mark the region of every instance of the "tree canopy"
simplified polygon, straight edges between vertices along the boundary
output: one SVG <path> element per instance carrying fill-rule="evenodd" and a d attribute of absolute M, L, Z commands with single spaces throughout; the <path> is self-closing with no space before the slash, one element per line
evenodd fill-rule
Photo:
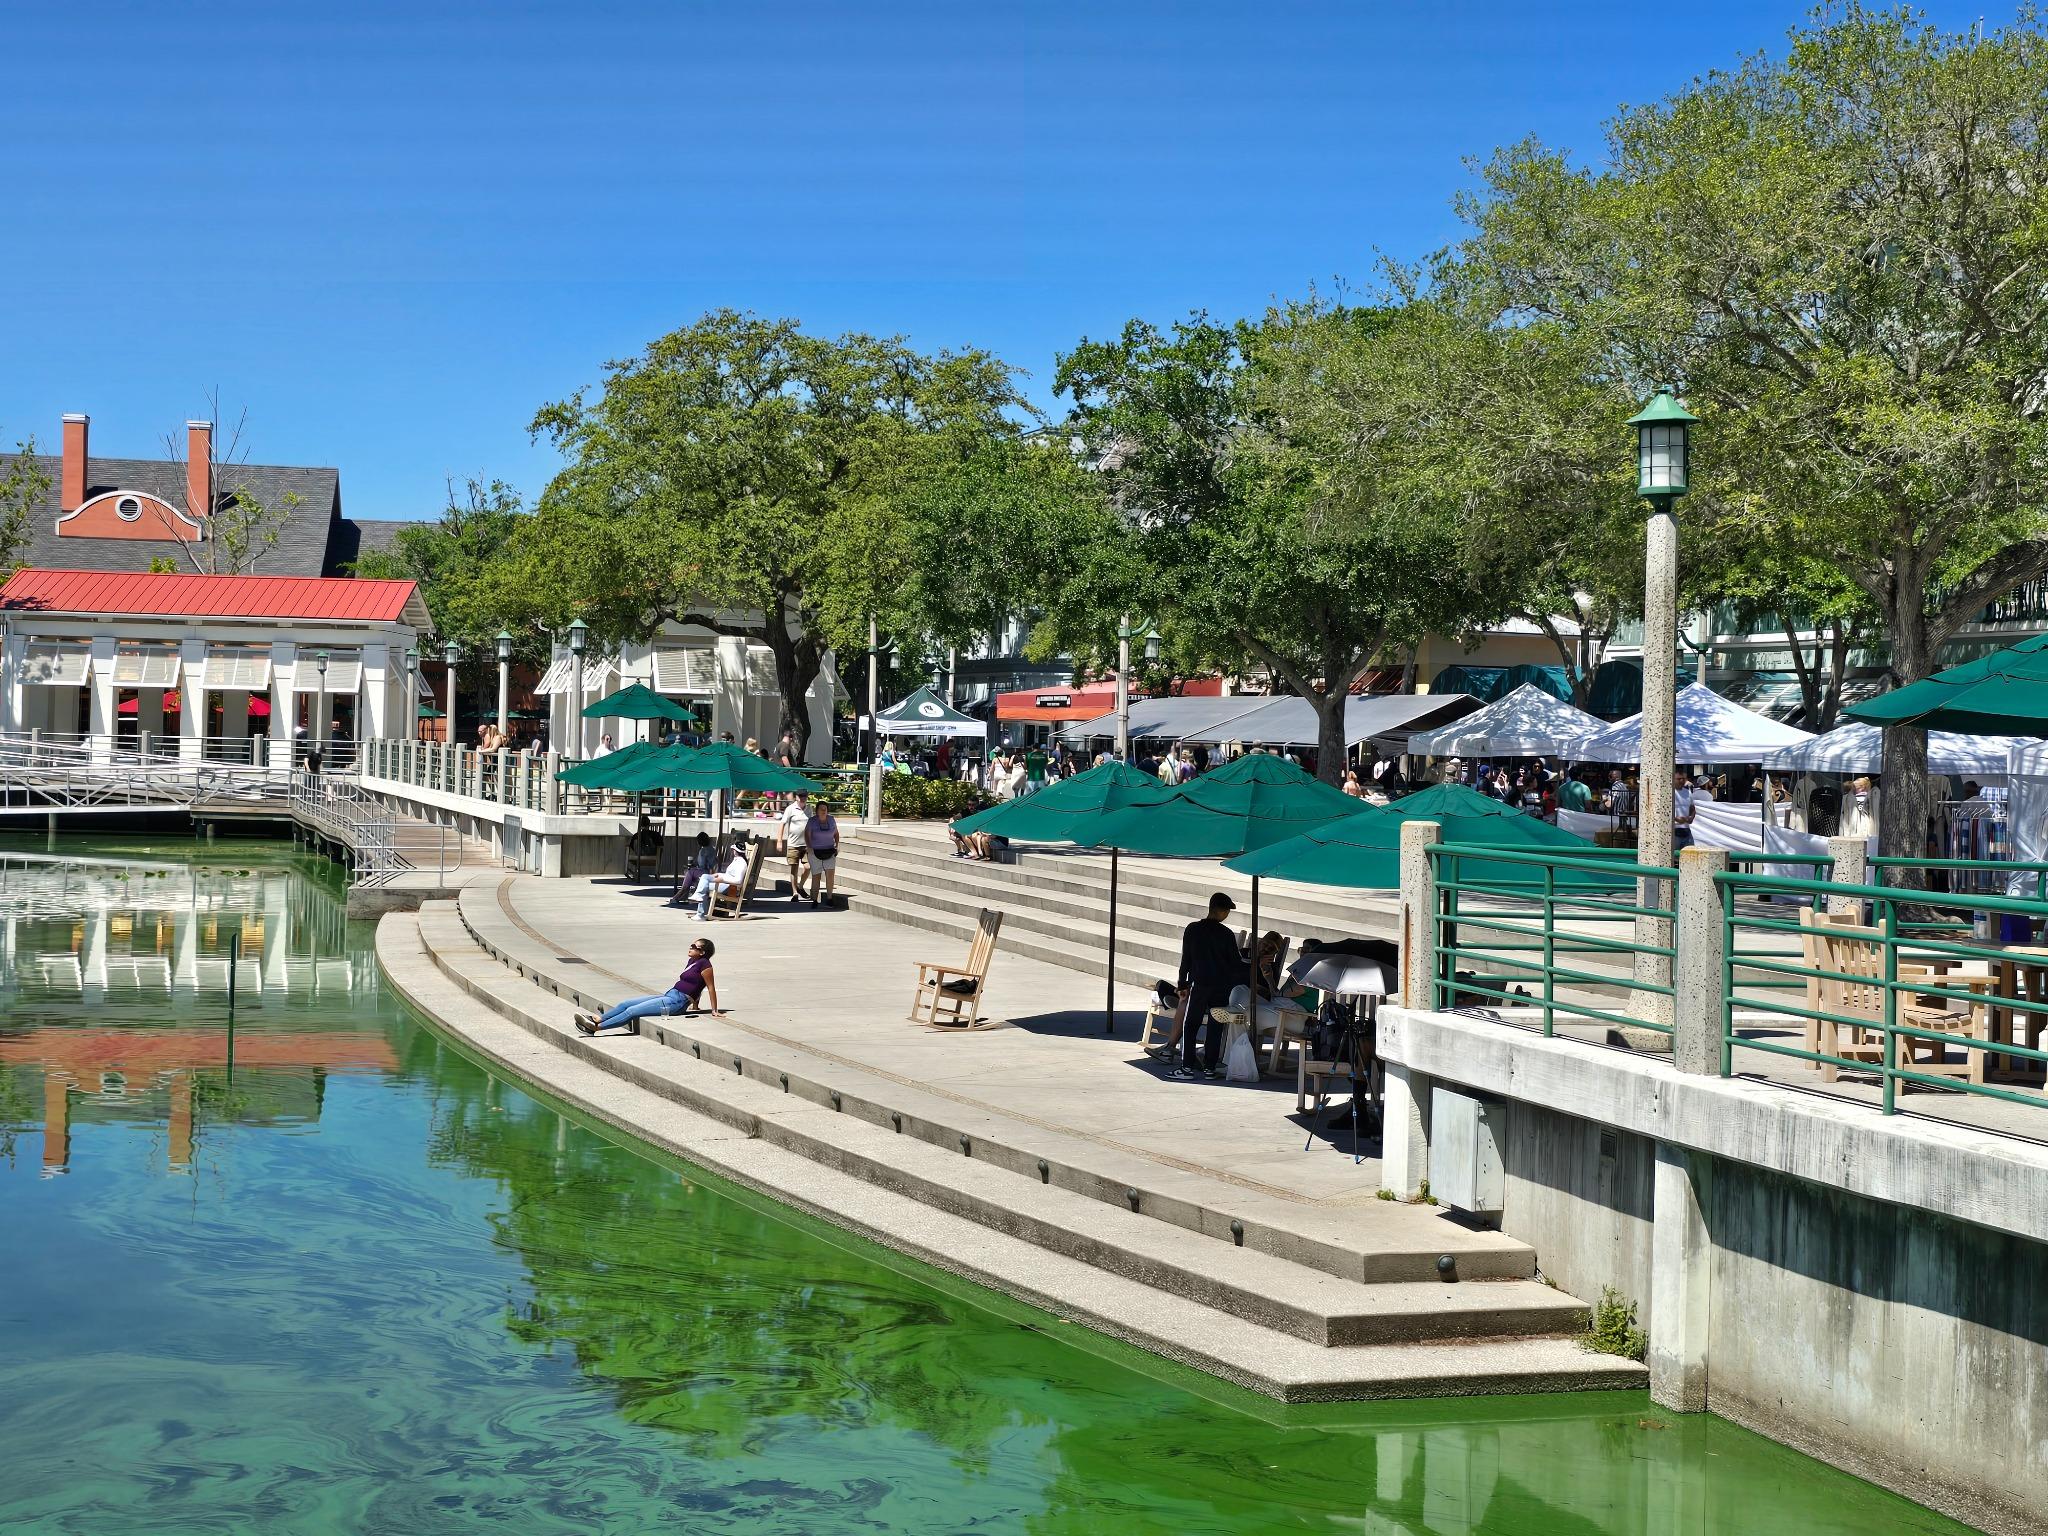
<path fill-rule="evenodd" d="M 933 489 L 991 446 L 1019 438 L 1024 404 L 1009 366 L 982 351 L 919 353 L 897 338 L 812 336 L 794 322 L 720 310 L 657 340 L 633 358 L 610 364 L 596 399 L 582 392 L 541 409 L 532 425 L 569 459 L 511 543 L 502 590 L 503 610 L 557 625 L 580 613 L 600 644 L 647 638 L 672 620 L 757 640 L 772 651 L 785 721 L 802 748 L 810 733 L 806 697 L 830 648 L 860 648 L 870 614 L 905 616 L 905 595 L 921 585 L 906 568 L 935 545 L 928 524 L 946 505 Z"/>
<path fill-rule="evenodd" d="M 1342 771 L 1344 699 L 1377 657 L 1432 633 L 1461 633 L 1493 602 L 1467 579 L 1452 502 L 1414 468 L 1412 437 L 1388 410 L 1362 420 L 1335 406 L 1331 380 L 1343 376 L 1351 401 L 1372 397 L 1395 372 L 1410 318 L 1404 311 L 1308 302 L 1276 309 L 1259 321 L 1224 326 L 1199 315 L 1167 331 L 1133 320 L 1114 341 L 1084 342 L 1061 360 L 1057 386 L 1074 400 L 1074 424 L 1124 521 L 1120 553 L 1105 554 L 1109 574 L 1076 602 L 1070 589 L 1058 606 L 1065 631 L 1109 625 L 1118 612 L 1154 614 L 1181 647 L 1241 668 L 1259 667 L 1315 705 L 1319 721 L 1319 772 L 1334 780 Z"/>
<path fill-rule="evenodd" d="M 1830 563 L 1864 593 L 1883 624 L 1895 677 L 1908 682 L 1934 670 L 1940 646 L 1991 598 L 2047 570 L 2048 364 L 2048 48 L 2031 14 L 2009 28 L 1947 35 L 1912 14 L 1849 7 L 1794 33 L 1788 55 L 1709 75 L 1666 101 L 1626 111 L 1609 126 L 1607 164 L 1588 169 L 1533 141 L 1502 151 L 1484 169 L 1484 189 L 1467 207 L 1475 229 L 1458 260 L 1498 287 L 1521 319 L 1555 321 L 1587 340 L 1603 374 L 1642 394 L 1656 381 L 1677 381 L 1701 418 L 1688 534 L 1740 524 Z M 1888 740 L 1885 847 L 1917 853 L 1924 815 L 1924 737 L 1895 729 Z"/>

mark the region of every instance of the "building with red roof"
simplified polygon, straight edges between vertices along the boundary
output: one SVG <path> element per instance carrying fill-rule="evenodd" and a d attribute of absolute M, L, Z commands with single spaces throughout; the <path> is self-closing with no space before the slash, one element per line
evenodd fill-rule
<path fill-rule="evenodd" d="M 190 759 L 269 760 L 272 742 L 333 750 L 344 742 L 412 734 L 422 685 L 417 649 L 431 622 L 415 582 L 328 576 L 233 575 L 29 567 L 15 572 L 0 588 L 0 735 L 33 732 L 53 741 L 152 742 Z"/>

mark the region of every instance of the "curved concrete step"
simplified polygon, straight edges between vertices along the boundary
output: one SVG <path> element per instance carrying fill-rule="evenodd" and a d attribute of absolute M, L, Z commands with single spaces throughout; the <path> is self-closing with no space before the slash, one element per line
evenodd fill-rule
<path fill-rule="evenodd" d="M 658 1042 L 679 1050 L 706 1051 L 723 1066 L 739 1059 L 742 1073 L 816 1103 L 832 1103 L 850 1115 L 953 1151 L 966 1135 L 980 1158 L 1121 1209 L 1135 1191 L 1143 1215 L 1201 1232 L 1213 1241 L 1236 1243 L 1341 1277 L 1369 1281 L 1424 1280 L 1435 1276 L 1437 1259 L 1449 1251 L 1466 1278 L 1526 1278 L 1534 1274 L 1535 1257 L 1527 1245 L 1496 1232 L 1468 1230 L 1439 1213 L 1376 1201 L 1361 1210 L 1304 1205 L 1218 1181 L 1210 1177 L 910 1085 L 783 1040 L 762 1038 L 729 1022 L 697 1017 L 665 1019 L 651 1030 Z M 598 1011 L 625 993 L 574 961 L 543 952 L 502 906 L 498 888 L 471 887 L 458 898 L 457 915 L 476 952 L 492 959 L 508 977 L 588 1011 Z M 449 938 L 441 947 L 459 955 L 461 946 Z"/>
<path fill-rule="evenodd" d="M 1572 1340 L 1552 1337 L 1336 1345 L 1318 1345 L 1192 1300 L 1166 1298 L 1150 1285 L 1056 1253 L 851 1176 L 721 1123 L 623 1079 L 601 1061 L 502 1019 L 441 972 L 422 941 L 419 915 L 394 912 L 379 926 L 379 962 L 399 995 L 484 1058 L 590 1115 L 708 1170 L 833 1224 L 1117 1339 L 1287 1402 L 1640 1387 L 1642 1367 L 1582 1351 Z"/>

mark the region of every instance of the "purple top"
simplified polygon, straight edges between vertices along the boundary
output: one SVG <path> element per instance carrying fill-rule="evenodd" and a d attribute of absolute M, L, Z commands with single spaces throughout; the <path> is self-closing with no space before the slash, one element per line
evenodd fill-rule
<path fill-rule="evenodd" d="M 830 823 L 814 813 L 807 825 L 807 840 L 809 848 L 820 853 L 836 850 L 837 832 L 836 821 Z"/>
<path fill-rule="evenodd" d="M 711 959 L 701 956 L 692 956 L 677 979 L 673 989 L 694 1000 L 700 996 L 703 990 L 705 973 L 711 969 Z"/>

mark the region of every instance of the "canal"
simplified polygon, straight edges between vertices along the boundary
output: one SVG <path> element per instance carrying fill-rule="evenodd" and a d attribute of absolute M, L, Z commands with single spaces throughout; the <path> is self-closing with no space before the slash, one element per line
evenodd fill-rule
<path fill-rule="evenodd" d="M 1326 1530 L 1380 1536 L 1955 1532 L 1964 1528 L 1718 1420 L 1667 1415 L 1637 1394 L 1283 1408 L 1061 1324 L 616 1140 L 483 1070 L 380 988 L 368 926 L 348 924 L 332 868 L 273 845 L 62 843 L 0 842 L 0 1526 L 11 1533 L 584 1532 L 1231 1533 Z"/>

